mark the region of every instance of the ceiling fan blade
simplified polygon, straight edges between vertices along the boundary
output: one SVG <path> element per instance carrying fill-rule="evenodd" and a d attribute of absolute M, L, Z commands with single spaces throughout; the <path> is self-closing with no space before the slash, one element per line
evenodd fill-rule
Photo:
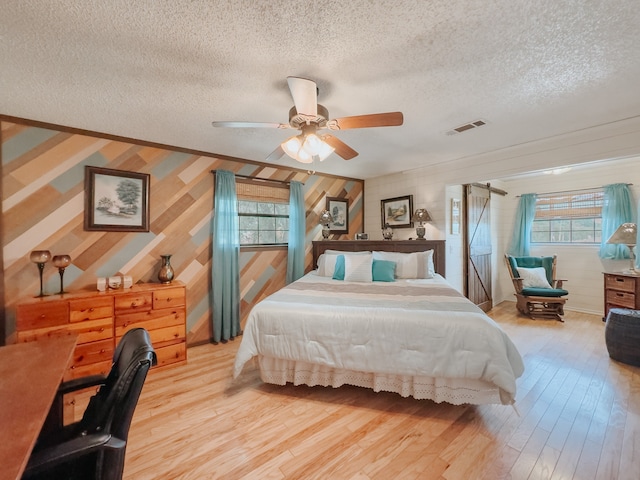
<path fill-rule="evenodd" d="M 314 117 L 317 116 L 317 86 L 315 82 L 311 80 L 303 78 L 288 76 L 287 80 L 297 113 Z"/>
<path fill-rule="evenodd" d="M 345 160 L 349 160 L 357 156 L 359 154 L 346 144 L 336 137 L 327 134 L 323 136 L 323 140 L 328 144 L 335 149 L 335 153 L 341 157 Z"/>
<path fill-rule="evenodd" d="M 279 160 L 281 157 L 285 155 L 285 152 L 281 146 L 282 145 L 278 145 L 278 147 L 271 153 L 270 153 L 266 159 L 267 162 L 271 162 Z"/>
<path fill-rule="evenodd" d="M 383 113 L 345 117 L 339 118 L 329 121 L 327 125 L 330 130 L 340 130 L 375 127 L 392 126 L 399 126 L 403 124 L 403 116 L 402 112 L 386 112 L 388 113 Z"/>
<path fill-rule="evenodd" d="M 274 123 L 262 122 L 249 122 L 227 121 L 214 121 L 211 126 L 218 127 L 247 128 L 291 128 L 289 124 Z"/>

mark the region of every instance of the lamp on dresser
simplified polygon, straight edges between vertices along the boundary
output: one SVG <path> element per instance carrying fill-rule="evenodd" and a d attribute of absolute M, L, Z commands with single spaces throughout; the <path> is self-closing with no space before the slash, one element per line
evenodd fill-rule
<path fill-rule="evenodd" d="M 636 273 L 635 264 L 635 256 L 634 249 L 637 239 L 637 225 L 634 223 L 622 223 L 606 242 L 609 244 L 624 244 L 629 248 L 630 254 L 630 269 L 625 271 L 625 273 Z"/>
<path fill-rule="evenodd" d="M 426 230 L 424 226 L 423 227 L 423 222 L 427 222 L 432 220 L 427 210 L 423 208 L 420 208 L 415 211 L 412 217 L 412 222 L 419 222 L 419 226 L 416 228 L 417 240 L 425 240 L 425 236 Z"/>
<path fill-rule="evenodd" d="M 328 210 L 323 210 L 320 215 L 319 222 L 323 227 L 322 230 L 322 235 L 324 239 L 329 239 L 330 230 L 329 225 L 333 222 L 333 218 L 331 214 Z"/>

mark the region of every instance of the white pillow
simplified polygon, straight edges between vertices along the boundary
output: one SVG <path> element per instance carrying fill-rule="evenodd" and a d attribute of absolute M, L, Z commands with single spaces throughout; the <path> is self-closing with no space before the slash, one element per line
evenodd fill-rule
<path fill-rule="evenodd" d="M 543 267 L 527 268 L 521 267 L 517 267 L 519 275 L 522 279 L 523 283 L 523 288 L 552 288 L 548 281 L 546 277 L 546 272 Z"/>
<path fill-rule="evenodd" d="M 388 260 L 396 263 L 396 278 L 405 279 L 433 278 L 435 271 L 433 261 L 433 250 L 430 250 L 422 252 L 406 253 L 378 251 L 373 251 L 373 258 L 377 260 Z"/>
<path fill-rule="evenodd" d="M 338 255 L 325 253 L 320 256 L 318 260 L 318 275 L 322 276 L 333 277 L 336 262 Z"/>
<path fill-rule="evenodd" d="M 370 253 L 369 255 L 345 255 L 345 274 L 344 279 L 345 281 L 360 282 L 372 282 L 372 267 L 373 257 Z"/>
<path fill-rule="evenodd" d="M 335 269 L 335 265 L 336 261 L 338 255 L 371 255 L 371 251 L 358 251 L 354 252 L 326 249 L 324 253 L 319 256 L 317 261 L 318 269 L 318 275 L 322 276 L 333 277 Z"/>

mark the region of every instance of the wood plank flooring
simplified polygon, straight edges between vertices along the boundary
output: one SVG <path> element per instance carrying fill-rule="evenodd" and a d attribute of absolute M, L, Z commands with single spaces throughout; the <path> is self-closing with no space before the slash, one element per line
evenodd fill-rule
<path fill-rule="evenodd" d="M 506 301 L 488 313 L 510 334 L 525 360 L 526 371 L 518 381 L 516 409 L 509 406 L 453 406 L 347 386 L 339 388 L 279 386 L 263 384 L 252 361 L 235 382 L 230 375 L 239 341 L 189 348 L 187 365 L 152 371 L 145 386 L 132 423 L 125 467 L 125 479 L 356 479 L 360 480 L 397 479 L 563 479 L 640 479 L 640 369 L 610 360 L 604 341 L 604 325 L 600 317 L 568 311 L 564 323 L 518 317 L 513 303 Z"/>

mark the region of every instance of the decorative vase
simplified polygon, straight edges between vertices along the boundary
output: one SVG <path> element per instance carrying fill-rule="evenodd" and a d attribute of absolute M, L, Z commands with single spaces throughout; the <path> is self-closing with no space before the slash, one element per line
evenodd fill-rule
<path fill-rule="evenodd" d="M 158 274 L 158 278 L 162 284 L 170 284 L 174 277 L 174 271 L 170 263 L 171 255 L 167 254 L 165 255 L 161 255 L 162 263 L 160 270 Z"/>

